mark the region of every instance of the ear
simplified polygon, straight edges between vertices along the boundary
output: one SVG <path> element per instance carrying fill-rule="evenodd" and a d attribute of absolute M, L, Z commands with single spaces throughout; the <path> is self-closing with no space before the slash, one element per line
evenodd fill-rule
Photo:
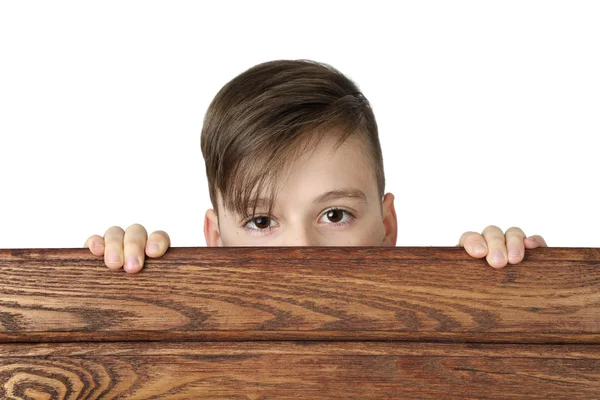
<path fill-rule="evenodd" d="M 219 231 L 218 216 L 214 209 L 208 209 L 205 215 L 204 226 L 204 232 L 207 246 L 212 247 L 223 246 L 222 239 Z"/>
<path fill-rule="evenodd" d="M 381 246 L 387 246 L 392 247 L 396 246 L 397 236 L 397 218 L 394 205 L 394 195 L 391 193 L 387 193 L 384 197 L 382 204 L 382 210 L 383 222 L 385 230 L 385 234 Z"/>

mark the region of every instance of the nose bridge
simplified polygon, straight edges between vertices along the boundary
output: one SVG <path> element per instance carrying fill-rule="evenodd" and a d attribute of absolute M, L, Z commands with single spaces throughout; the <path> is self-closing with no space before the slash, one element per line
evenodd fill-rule
<path fill-rule="evenodd" d="M 313 231 L 309 225 L 304 224 L 300 222 L 290 224 L 289 229 L 285 238 L 283 246 L 314 246 L 318 245 L 316 235 Z"/>

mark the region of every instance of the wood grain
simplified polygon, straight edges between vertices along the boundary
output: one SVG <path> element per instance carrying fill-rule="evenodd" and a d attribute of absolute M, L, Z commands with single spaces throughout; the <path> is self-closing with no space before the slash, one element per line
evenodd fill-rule
<path fill-rule="evenodd" d="M 399 340 L 588 343 L 600 343 L 600 249 L 537 248 L 529 251 L 522 263 L 495 270 L 482 259 L 473 259 L 461 248 L 236 248 L 171 248 L 162 259 L 148 259 L 142 272 L 132 275 L 104 267 L 103 260 L 84 249 L 32 249 L 0 250 L 0 342 L 31 341 L 126 340 L 128 335 L 134 340 L 327 340 L 368 340 L 391 339 Z"/>
<path fill-rule="evenodd" d="M 600 248 L 541 248 L 528 250 L 524 262 L 497 270 L 459 248 L 423 247 L 374 248 L 368 247 L 236 248 L 171 248 L 161 259 L 148 259 L 141 273 L 132 275 L 109 269 L 86 249 L 0 249 L 0 399 L 151 399 L 233 398 L 238 399 L 294 398 L 311 399 L 600 399 Z"/>
<path fill-rule="evenodd" d="M 326 342 L 190 342 L 168 343 L 158 342 L 122 343 L 20 344 L 0 344 L 0 381 L 5 383 L 0 389 L 1 398 L 21 398 L 27 390 L 50 394 L 54 398 L 104 398 L 135 399 L 165 398 L 174 399 L 209 398 L 262 399 L 269 398 L 300 399 L 450 399 L 542 399 L 551 394 L 552 399 L 596 398 L 600 391 L 600 352 L 597 345 L 566 345 L 560 346 L 538 345 L 416 343 Z"/>

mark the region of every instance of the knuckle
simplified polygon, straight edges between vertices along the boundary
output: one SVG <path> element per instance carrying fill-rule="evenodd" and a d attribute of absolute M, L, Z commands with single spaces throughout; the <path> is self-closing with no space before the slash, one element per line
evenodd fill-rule
<path fill-rule="evenodd" d="M 126 231 L 124 235 L 123 242 L 125 246 L 129 245 L 142 246 L 145 244 L 147 237 L 145 230 L 141 231 L 136 228 L 129 227 L 127 231 Z"/>
<path fill-rule="evenodd" d="M 523 248 L 524 248 L 524 245 L 523 238 L 519 236 L 509 235 L 507 233 L 506 239 L 506 243 L 516 247 Z"/>
<path fill-rule="evenodd" d="M 143 236 L 136 234 L 130 233 L 124 235 L 123 242 L 125 244 L 137 244 L 144 243 L 146 238 Z"/>
<path fill-rule="evenodd" d="M 125 231 L 119 226 L 110 226 L 112 227 L 108 228 L 106 232 L 109 233 L 122 233 Z"/>
<path fill-rule="evenodd" d="M 122 245 L 118 244 L 117 245 L 113 244 L 108 244 L 105 249 L 105 253 L 106 255 L 113 254 L 117 254 L 117 256 L 122 256 L 123 252 L 123 248 Z"/>
<path fill-rule="evenodd" d="M 494 225 L 488 225 L 484 230 L 484 232 L 497 231 L 502 231 L 498 226 Z"/>
<path fill-rule="evenodd" d="M 518 227 L 514 226 L 506 230 L 506 234 L 512 233 L 516 233 L 520 235 L 525 236 L 525 235 L 522 229 Z"/>
<path fill-rule="evenodd" d="M 162 231 L 155 231 L 149 236 L 155 241 L 168 243 L 170 239 L 169 240 L 169 236 L 166 232 Z"/>
<path fill-rule="evenodd" d="M 464 242 L 474 240 L 471 238 L 477 237 L 478 234 L 479 236 L 479 233 L 471 231 L 467 231 L 460 236 L 459 242 L 464 244 Z"/>
<path fill-rule="evenodd" d="M 472 231 L 468 231 L 464 233 L 463 234 L 462 236 L 466 238 L 467 237 L 468 237 L 479 235 L 479 233 Z"/>
<path fill-rule="evenodd" d="M 488 247 L 496 249 L 501 248 L 505 246 L 505 241 L 498 238 L 493 237 L 489 239 L 488 238 L 487 243 Z"/>
<path fill-rule="evenodd" d="M 103 250 L 104 244 L 104 239 L 96 236 L 96 237 L 91 238 L 86 244 L 90 251 L 101 254 Z"/>
<path fill-rule="evenodd" d="M 124 233 L 123 229 L 122 228 L 117 226 L 113 226 L 107 230 L 104 236 L 104 238 L 105 242 L 110 243 L 118 242 L 122 240 Z"/>
<path fill-rule="evenodd" d="M 137 231 L 146 232 L 146 230 L 144 226 L 138 223 L 134 223 L 127 228 L 127 232 L 132 231 Z"/>
<path fill-rule="evenodd" d="M 525 247 L 524 241 L 524 237 L 518 236 L 507 236 L 506 243 L 508 248 L 511 249 L 524 249 Z"/>
<path fill-rule="evenodd" d="M 114 238 L 107 237 L 105 240 L 105 247 L 107 251 L 110 250 L 115 251 L 119 248 L 122 248 L 122 242 L 123 241 L 118 238 Z"/>
<path fill-rule="evenodd" d="M 507 246 L 507 251 L 509 256 L 517 257 L 518 256 L 523 256 L 525 251 L 524 246 L 517 243 L 511 243 L 511 244 Z"/>
<path fill-rule="evenodd" d="M 127 255 L 138 255 L 142 254 L 143 249 L 143 245 L 137 242 L 130 242 L 124 244 L 124 253 Z"/>

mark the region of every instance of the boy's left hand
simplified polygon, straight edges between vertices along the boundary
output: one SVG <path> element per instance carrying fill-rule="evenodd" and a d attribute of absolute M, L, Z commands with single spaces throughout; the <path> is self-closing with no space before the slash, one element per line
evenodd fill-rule
<path fill-rule="evenodd" d="M 476 258 L 481 258 L 485 256 L 489 265 L 495 268 L 501 268 L 507 265 L 507 261 L 511 264 L 517 264 L 523 260 L 526 248 L 531 249 L 539 247 L 548 247 L 543 237 L 536 235 L 527 238 L 525 234 L 519 227 L 511 227 L 504 234 L 500 228 L 491 224 L 483 230 L 482 234 L 475 232 L 465 232 L 460 238 L 458 246 L 464 247 L 469 255 Z"/>

